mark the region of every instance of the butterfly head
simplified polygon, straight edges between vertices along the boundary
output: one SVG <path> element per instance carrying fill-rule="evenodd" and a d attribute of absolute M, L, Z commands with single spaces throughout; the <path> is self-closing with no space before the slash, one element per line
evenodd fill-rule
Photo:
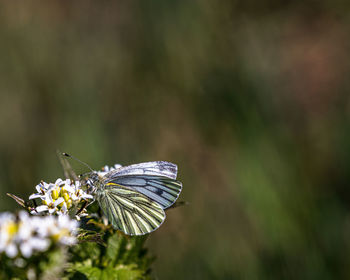
<path fill-rule="evenodd" d="M 95 193 L 98 188 L 102 186 L 103 178 L 97 173 L 99 172 L 94 171 L 90 173 L 89 173 L 87 178 L 86 181 L 85 181 L 89 188 L 89 192 L 91 193 Z"/>

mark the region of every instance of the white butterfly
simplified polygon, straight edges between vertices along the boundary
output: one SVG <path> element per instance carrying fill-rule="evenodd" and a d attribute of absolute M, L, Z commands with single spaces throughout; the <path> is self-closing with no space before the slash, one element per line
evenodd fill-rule
<path fill-rule="evenodd" d="M 98 172 L 91 172 L 89 175 L 88 183 L 93 189 L 96 198 L 102 210 L 114 228 L 118 229 L 129 235 L 141 235 L 149 233 L 155 230 L 162 224 L 165 219 L 165 214 L 164 210 L 170 207 L 177 199 L 182 189 L 182 183 L 176 180 L 177 172 L 177 167 L 175 164 L 163 161 L 156 161 L 137 164 L 118 168 L 103 174 L 98 174 Z"/>

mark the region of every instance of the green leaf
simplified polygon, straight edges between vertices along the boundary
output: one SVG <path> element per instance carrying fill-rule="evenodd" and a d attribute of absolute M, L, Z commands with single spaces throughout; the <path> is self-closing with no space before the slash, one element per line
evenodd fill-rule
<path fill-rule="evenodd" d="M 71 279 L 146 279 L 150 279 L 150 266 L 154 259 L 154 258 L 148 256 L 147 251 L 144 247 L 147 236 L 137 237 L 130 237 L 125 235 L 118 231 L 107 231 L 101 237 L 106 245 L 104 246 L 94 242 L 84 242 L 76 245 L 71 251 L 71 262 L 66 275 Z M 87 235 L 93 232 L 86 231 Z"/>
<path fill-rule="evenodd" d="M 139 270 L 136 269 L 135 270 L 133 265 L 128 265 L 130 266 L 119 266 L 116 270 L 118 277 L 117 279 L 122 280 L 133 280 L 142 279 L 146 279 L 143 272 Z"/>
<path fill-rule="evenodd" d="M 111 236 L 109 237 L 108 244 L 106 252 L 106 260 L 112 264 L 112 265 L 116 265 L 121 258 L 125 251 L 126 251 L 127 241 L 126 237 L 116 232 Z"/>
<path fill-rule="evenodd" d="M 71 262 L 76 263 L 80 263 L 88 261 L 94 265 L 99 265 L 99 260 L 101 252 L 101 248 L 102 246 L 97 243 L 89 242 L 83 242 L 85 243 L 80 243 L 71 248 Z"/>
<path fill-rule="evenodd" d="M 97 280 L 101 279 L 101 272 L 102 272 L 99 268 L 95 267 L 89 267 L 83 266 L 76 270 L 84 274 L 88 279 L 93 280 Z"/>
<path fill-rule="evenodd" d="M 45 258 L 41 258 L 40 262 L 38 266 L 39 267 L 42 274 L 40 278 L 41 279 L 61 279 L 61 277 L 60 277 L 62 273 L 67 260 L 66 254 L 66 250 L 62 249 L 58 249 L 56 250 L 51 251 L 53 252 L 46 253 L 46 257 Z"/>
<path fill-rule="evenodd" d="M 80 267 L 78 270 L 79 272 L 84 274 L 89 280 L 114 280 L 112 279 L 119 280 L 131 280 L 146 279 L 143 275 L 142 271 L 133 269 L 135 267 L 131 265 L 129 266 L 121 266 L 116 268 L 108 267 L 107 267 L 103 269 L 95 267 Z"/>
<path fill-rule="evenodd" d="M 106 246 L 107 246 L 103 240 L 101 234 L 94 231 L 86 230 L 81 230 L 77 237 L 77 238 L 79 241 L 80 242 L 95 242 L 101 245 Z"/>

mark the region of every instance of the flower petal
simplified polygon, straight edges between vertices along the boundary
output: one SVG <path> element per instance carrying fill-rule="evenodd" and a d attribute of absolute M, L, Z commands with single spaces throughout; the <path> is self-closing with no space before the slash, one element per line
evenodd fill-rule
<path fill-rule="evenodd" d="M 64 198 L 63 197 L 59 197 L 54 203 L 54 205 L 55 207 L 62 203 L 63 201 L 64 203 Z"/>
<path fill-rule="evenodd" d="M 55 207 L 56 208 L 51 208 L 49 209 L 49 213 L 52 214 L 56 212 L 57 208 Z"/>
<path fill-rule="evenodd" d="M 25 258 L 29 258 L 32 254 L 32 247 L 29 242 L 22 242 L 24 243 L 20 244 L 20 250 L 22 254 Z"/>
<path fill-rule="evenodd" d="M 47 205 L 41 205 L 37 207 L 36 208 L 35 210 L 40 213 L 41 212 L 47 211 L 49 208 Z"/>
<path fill-rule="evenodd" d="M 29 200 L 36 199 L 34 198 L 39 198 L 43 197 L 43 195 L 38 193 L 34 194 L 33 194 L 29 196 Z"/>
<path fill-rule="evenodd" d="M 93 199 L 93 196 L 89 194 L 88 194 L 85 193 L 80 196 L 84 199 Z"/>
<path fill-rule="evenodd" d="M 6 253 L 8 257 L 12 258 L 16 256 L 18 252 L 18 250 L 16 246 L 14 245 L 16 244 L 11 243 L 6 247 L 5 251 L 6 249 Z"/>
<path fill-rule="evenodd" d="M 59 186 L 65 183 L 64 182 L 61 178 L 59 178 L 55 181 L 54 185 Z"/>

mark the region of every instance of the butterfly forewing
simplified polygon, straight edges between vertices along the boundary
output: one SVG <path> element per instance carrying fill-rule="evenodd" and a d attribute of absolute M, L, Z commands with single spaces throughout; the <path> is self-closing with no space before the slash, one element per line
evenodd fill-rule
<path fill-rule="evenodd" d="M 131 175 L 127 176 L 117 176 L 111 179 L 109 182 L 126 187 L 133 190 L 138 192 L 146 196 L 150 199 L 158 203 L 164 209 L 169 208 L 177 199 L 181 191 L 182 187 L 181 182 L 166 177 L 147 175 Z"/>
<path fill-rule="evenodd" d="M 117 176 L 136 175 L 145 175 L 162 176 L 167 177 L 172 179 L 176 179 L 177 173 L 177 165 L 169 162 L 163 161 L 156 161 L 152 162 L 148 162 L 136 164 L 131 165 L 119 168 L 110 172 L 107 177 L 113 178 Z"/>
<path fill-rule="evenodd" d="M 141 235 L 149 233 L 158 228 L 163 222 L 165 218 L 165 213 L 160 205 L 143 194 L 134 190 L 112 182 L 110 182 L 105 185 L 103 189 L 98 191 L 97 199 L 104 213 L 108 218 L 108 219 L 115 228 L 120 230 L 129 235 Z"/>

